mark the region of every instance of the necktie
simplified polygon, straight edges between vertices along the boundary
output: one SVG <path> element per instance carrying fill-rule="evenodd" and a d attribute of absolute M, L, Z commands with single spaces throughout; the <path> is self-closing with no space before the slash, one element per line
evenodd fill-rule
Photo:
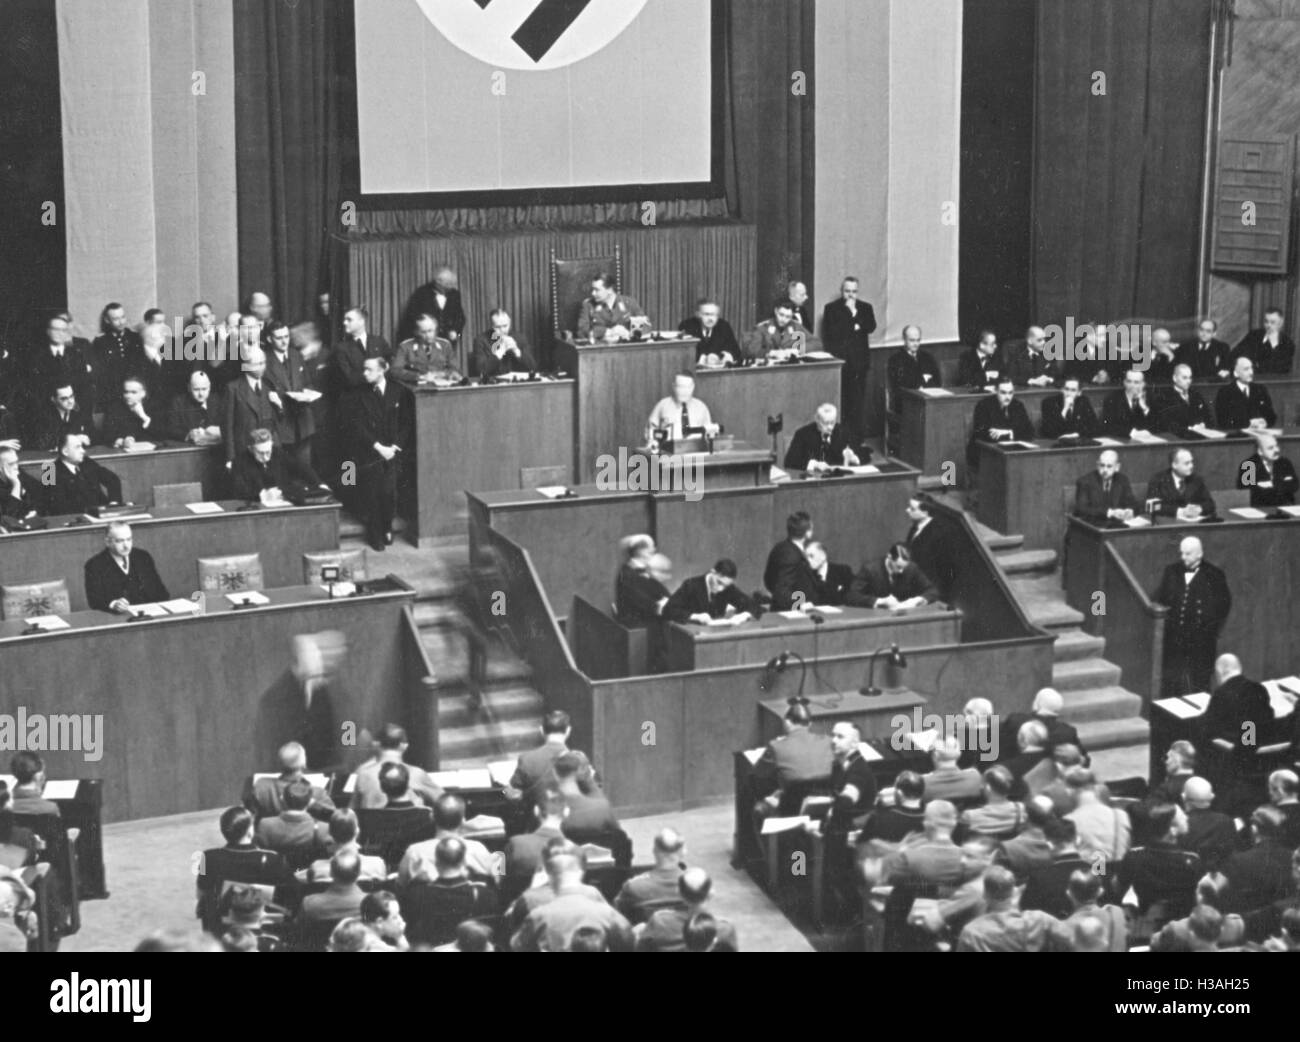
<path fill-rule="evenodd" d="M 1062 415 L 1063 419 L 1067 420 L 1071 418 L 1072 414 L 1072 402 L 1066 405 Z"/>
<path fill-rule="evenodd" d="M 681 418 L 680 423 L 682 431 L 682 436 L 685 437 L 686 428 L 690 425 L 689 417 L 688 404 L 683 401 L 681 409 Z"/>
<path fill-rule="evenodd" d="M 830 440 L 829 436 L 823 435 L 822 440 L 822 459 L 824 461 L 830 450 Z"/>
<path fill-rule="evenodd" d="M 260 380 L 256 380 L 254 384 L 254 390 L 257 395 L 261 396 L 261 384 Z"/>
<path fill-rule="evenodd" d="M 124 557 L 120 559 L 120 566 L 124 574 L 129 574 L 129 558 Z"/>
<path fill-rule="evenodd" d="M 374 387 L 374 392 L 378 397 L 382 398 L 383 394 L 383 390 L 380 385 L 376 384 Z"/>
<path fill-rule="evenodd" d="M 1103 490 L 1105 494 L 1109 495 L 1112 485 L 1112 479 L 1106 478 L 1103 482 Z"/>

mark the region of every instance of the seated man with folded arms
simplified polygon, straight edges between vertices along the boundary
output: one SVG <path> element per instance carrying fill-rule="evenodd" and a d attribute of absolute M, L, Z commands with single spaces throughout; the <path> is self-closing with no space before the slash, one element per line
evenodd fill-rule
<path fill-rule="evenodd" d="M 489 313 L 490 329 L 479 334 L 473 341 L 473 372 L 481 379 L 488 379 L 514 372 L 527 373 L 534 372 L 537 368 L 536 360 L 521 336 L 512 331 L 512 318 L 504 309 L 498 308 Z"/>
<path fill-rule="evenodd" d="M 1128 477 L 1120 472 L 1121 465 L 1118 453 L 1108 448 L 1099 455 L 1096 470 L 1081 477 L 1076 484 L 1073 514 L 1093 524 L 1104 524 L 1109 520 L 1129 520 L 1139 511 L 1139 505 L 1133 493 Z"/>
<path fill-rule="evenodd" d="M 109 524 L 105 534 L 105 549 L 88 560 L 83 568 L 87 601 L 91 610 L 129 614 L 134 605 L 154 603 L 170 599 L 170 595 L 158 573 L 152 557 L 148 552 L 133 546 L 133 535 L 130 526 L 122 521 Z"/>
<path fill-rule="evenodd" d="M 1280 443 L 1273 434 L 1261 434 L 1256 437 L 1258 445 L 1257 451 L 1242 464 L 1238 473 L 1238 487 L 1250 490 L 1250 506 L 1258 508 L 1269 508 L 1295 505 L 1297 492 L 1300 488 L 1300 478 L 1293 463 L 1281 454 Z M 5 455 L 0 451 L 0 463 Z"/>
<path fill-rule="evenodd" d="M 1159 499 L 1158 515 L 1185 520 L 1190 520 L 1200 517 L 1214 517 L 1216 510 L 1216 504 L 1203 479 L 1194 473 L 1194 458 L 1192 452 L 1185 448 L 1176 448 L 1170 454 L 1168 468 L 1153 476 L 1147 487 L 1146 499 Z"/>
<path fill-rule="evenodd" d="M 667 438 L 677 442 L 689 437 L 714 436 L 720 432 L 720 426 L 714 423 L 707 405 L 694 397 L 695 381 L 689 373 L 679 373 L 674 376 L 671 395 L 660 400 L 654 407 L 647 421 L 646 436 L 646 446 L 653 446 L 657 443 L 655 431 L 667 429 Z"/>
<path fill-rule="evenodd" d="M 786 469 L 818 472 L 841 466 L 851 467 L 859 465 L 861 461 L 851 446 L 849 433 L 839 422 L 838 408 L 829 402 L 818 406 L 814 422 L 800 427 L 792 437 L 784 459 L 784 465 Z"/>
<path fill-rule="evenodd" d="M 1094 438 L 1101 427 L 1091 402 L 1081 394 L 1080 380 L 1076 375 L 1064 379 L 1061 391 L 1045 399 L 1042 404 L 1040 429 L 1041 437 L 1055 439 L 1065 437 Z"/>
<path fill-rule="evenodd" d="M 47 486 L 49 515 L 86 514 L 103 506 L 122 502 L 122 490 L 120 477 L 87 456 L 87 437 L 70 430 L 64 434 L 57 461 L 53 464 L 54 482 Z"/>
<path fill-rule="evenodd" d="M 903 543 L 894 543 L 880 562 L 864 565 L 854 578 L 847 600 L 849 605 L 895 609 L 915 608 L 938 600 L 938 591 L 930 580 L 912 560 L 910 550 Z"/>
<path fill-rule="evenodd" d="M 253 503 L 259 502 L 265 505 L 283 504 L 288 492 L 302 493 L 310 489 L 329 491 L 327 487 L 310 467 L 300 462 L 275 443 L 273 433 L 263 427 L 249 432 L 247 448 L 236 456 L 231 472 L 231 486 L 234 497 Z"/>
<path fill-rule="evenodd" d="M 391 375 L 400 382 L 409 386 L 426 383 L 435 380 L 458 381 L 462 375 L 456 370 L 454 349 L 450 341 L 439 337 L 437 319 L 428 314 L 421 314 L 416 319 L 414 336 L 401 342 L 398 346 L 391 369 Z"/>
<path fill-rule="evenodd" d="M 706 298 L 698 302 L 695 315 L 684 320 L 679 327 L 680 332 L 699 341 L 697 348 L 697 365 L 712 367 L 739 363 L 747 357 L 743 351 L 730 324 L 720 317 L 720 308 L 716 301 Z"/>
<path fill-rule="evenodd" d="M 46 505 L 46 489 L 35 476 L 21 470 L 17 451 L 10 447 L 0 447 L 0 517 L 18 519 L 23 519 L 44 514 Z"/>
<path fill-rule="evenodd" d="M 688 622 L 707 625 L 712 618 L 727 618 L 741 623 L 753 615 L 756 609 L 754 602 L 736 587 L 737 568 L 732 560 L 723 557 L 707 574 L 687 579 L 669 599 L 663 610 L 664 620 L 682 623 Z"/>
<path fill-rule="evenodd" d="M 106 410 L 101 441 L 115 448 L 129 450 L 138 441 L 156 441 L 166 439 L 161 420 L 161 407 L 155 407 L 151 401 L 147 401 L 147 392 L 143 379 L 129 375 L 123 382 L 121 397 L 109 404 Z"/>
<path fill-rule="evenodd" d="M 163 436 L 168 440 L 201 446 L 221 444 L 221 404 L 213 399 L 211 377 L 202 370 L 196 370 L 190 374 L 186 392 L 173 399 L 162 427 Z"/>
<path fill-rule="evenodd" d="M 758 323 L 747 336 L 746 348 L 750 357 L 780 360 L 802 356 L 809 348 L 810 334 L 796 318 L 795 306 L 787 298 L 774 302 L 772 318 Z"/>

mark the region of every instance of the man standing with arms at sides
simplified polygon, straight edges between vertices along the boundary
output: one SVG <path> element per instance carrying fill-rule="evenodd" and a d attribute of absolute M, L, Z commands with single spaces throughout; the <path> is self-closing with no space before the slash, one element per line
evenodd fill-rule
<path fill-rule="evenodd" d="M 1208 690 L 1217 648 L 1217 640 L 1231 608 L 1232 599 L 1223 570 L 1204 560 L 1202 543 L 1197 537 L 1186 537 L 1180 544 L 1180 561 L 1167 565 L 1160 583 L 1150 599 L 1169 608 L 1165 624 L 1163 682 L 1165 697 Z"/>
<path fill-rule="evenodd" d="M 870 363 L 869 337 L 878 327 L 872 304 L 859 300 L 860 284 L 856 276 L 847 276 L 842 280 L 839 299 L 826 304 L 823 311 L 822 336 L 826 349 L 845 363 L 841 371 L 843 419 L 857 445 L 861 445 L 866 436 L 866 383 Z"/>
<path fill-rule="evenodd" d="M 365 359 L 363 371 L 364 387 L 353 391 L 348 405 L 347 426 L 354 445 L 359 497 L 366 511 L 367 537 L 372 548 L 381 552 L 394 541 L 392 525 L 396 509 L 399 479 L 414 438 L 413 393 L 396 381 L 388 378 L 388 362 L 380 356 Z"/>
<path fill-rule="evenodd" d="M 125 308 L 119 302 L 110 302 L 101 313 L 101 334 L 92 342 L 91 359 L 95 388 L 94 399 L 83 398 L 88 410 L 101 413 L 119 394 L 127 363 L 136 361 L 144 352 L 139 334 L 129 328 Z"/>

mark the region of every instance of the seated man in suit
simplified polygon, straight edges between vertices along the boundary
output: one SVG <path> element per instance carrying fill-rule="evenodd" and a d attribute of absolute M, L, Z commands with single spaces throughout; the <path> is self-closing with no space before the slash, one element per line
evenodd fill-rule
<path fill-rule="evenodd" d="M 1187 364 L 1179 363 L 1173 367 L 1170 386 L 1162 389 L 1156 401 L 1157 419 L 1156 430 L 1171 433 L 1183 438 L 1197 436 L 1213 423 L 1213 418 L 1209 406 L 1199 392 L 1192 388 L 1192 370 Z"/>
<path fill-rule="evenodd" d="M 542 869 L 544 848 L 552 840 L 563 839 L 562 825 L 568 812 L 565 797 L 558 789 L 545 789 L 536 801 L 535 810 L 539 826 L 531 832 L 511 836 L 507 841 L 504 854 L 505 865 L 503 885 L 509 887 L 512 893 L 519 893 L 531 887 L 538 872 Z"/>
<path fill-rule="evenodd" d="M 1216 505 L 1203 479 L 1194 473 L 1195 462 L 1192 452 L 1184 447 L 1171 450 L 1168 468 L 1161 471 L 1152 478 L 1147 487 L 1146 499 L 1160 499 L 1160 504 L 1156 512 L 1160 515 L 1186 521 L 1201 517 L 1211 517 L 1215 515 Z"/>
<path fill-rule="evenodd" d="M 734 561 L 724 558 L 716 562 L 712 569 L 704 575 L 687 579 L 669 599 L 663 610 L 663 619 L 681 623 L 709 624 L 710 619 L 725 618 L 740 622 L 750 619 L 757 609 L 753 601 L 736 587 L 737 569 Z M 808 597 L 813 592 L 809 583 Z"/>
<path fill-rule="evenodd" d="M 280 814 L 284 809 L 284 793 L 289 784 L 305 778 L 308 764 L 306 749 L 297 741 L 284 744 L 278 751 L 280 770 L 274 777 L 265 777 L 255 780 L 250 794 L 249 807 L 259 819 Z M 325 789 L 312 785 L 309 812 L 318 819 L 328 821 L 336 807 Z"/>
<path fill-rule="evenodd" d="M 562 830 L 565 835 L 576 842 L 587 842 L 601 835 L 618 829 L 619 825 L 608 799 L 598 790 L 585 791 L 581 780 L 587 766 L 585 757 L 578 753 L 565 751 L 551 764 L 556 787 L 565 800 L 566 810 Z"/>
<path fill-rule="evenodd" d="M 1140 509 L 1127 476 L 1121 473 L 1119 454 L 1110 448 L 1099 454 L 1097 469 L 1081 477 L 1076 484 L 1073 514 L 1093 524 L 1105 524 L 1108 520 L 1129 521 Z"/>
<path fill-rule="evenodd" d="M 891 354 L 887 366 L 887 379 L 890 390 L 895 393 L 901 389 L 942 388 L 942 375 L 938 363 L 931 353 L 921 350 L 922 330 L 918 325 L 906 325 L 903 330 L 903 346 Z"/>
<path fill-rule="evenodd" d="M 197 369 L 190 375 L 186 394 L 178 395 L 172 402 L 162 427 L 162 436 L 169 440 L 200 446 L 219 445 L 222 436 L 220 403 L 213 398 L 211 377 L 202 370 Z"/>
<path fill-rule="evenodd" d="M 330 858 L 339 853 L 356 853 L 361 859 L 361 878 L 379 880 L 388 878 L 389 872 L 382 857 L 371 855 L 362 855 L 359 840 L 359 823 L 355 811 L 345 808 L 333 810 L 327 823 L 329 837 L 329 856 L 318 859 L 298 873 L 299 879 L 305 882 L 330 881 Z"/>
<path fill-rule="evenodd" d="M 93 610 L 129 614 L 133 605 L 154 603 L 170 599 L 170 595 L 158 574 L 152 556 L 144 550 L 133 548 L 133 536 L 129 523 L 115 522 L 108 526 L 105 536 L 105 549 L 87 561 L 84 568 L 85 589 L 88 605 Z"/>
<path fill-rule="evenodd" d="M 1102 422 L 1103 432 L 1113 437 L 1130 438 L 1135 431 L 1150 432 L 1155 428 L 1155 411 L 1148 399 L 1144 372 L 1132 370 L 1125 373 L 1123 389 L 1110 392 L 1103 403 Z"/>
<path fill-rule="evenodd" d="M 313 818 L 308 809 L 313 799 L 312 785 L 304 778 L 299 778 L 286 785 L 282 793 L 283 810 L 277 815 L 262 818 L 257 824 L 255 835 L 259 847 L 282 853 L 292 866 L 306 867 L 315 860 L 326 855 L 329 841 L 327 825 Z"/>
<path fill-rule="evenodd" d="M 814 580 L 810 598 L 813 605 L 826 605 L 837 606 L 845 604 L 854 577 L 850 566 L 830 562 L 823 544 L 814 541 L 807 546 L 806 555 Z"/>
<path fill-rule="evenodd" d="M 1198 323 L 1196 339 L 1180 345 L 1177 354 L 1177 361 L 1188 366 L 1195 380 L 1207 382 L 1215 382 L 1227 379 L 1230 374 L 1232 365 L 1230 346 L 1216 337 L 1217 324 L 1213 319 L 1205 318 Z"/>
<path fill-rule="evenodd" d="M 577 333 L 578 340 L 592 340 L 623 341 L 629 339 L 634 331 L 649 328 L 650 322 L 643 309 L 633 297 L 617 291 L 613 277 L 609 273 L 601 272 L 592 279 L 590 296 L 584 300 L 578 320 Z"/>
<path fill-rule="evenodd" d="M 998 377 L 994 394 L 978 401 L 974 414 L 972 433 L 967 452 L 967 462 L 972 469 L 978 466 L 978 453 L 976 447 L 980 442 L 993 442 L 1012 440 L 1020 441 L 1033 440 L 1034 429 L 1023 403 L 1016 400 L 1014 384 L 1008 377 Z"/>
<path fill-rule="evenodd" d="M 400 888 L 399 898 L 403 916 L 408 924 L 407 935 L 410 943 L 436 945 L 455 939 L 457 925 L 465 920 L 495 915 L 498 905 L 495 887 L 470 879 L 466 864 L 466 845 L 460 838 L 452 836 L 439 839 L 434 850 L 432 863 L 437 876 L 432 879 L 421 877 Z"/>
<path fill-rule="evenodd" d="M 390 376 L 408 386 L 414 386 L 431 382 L 435 380 L 451 382 L 461 380 L 461 375 L 456 367 L 455 349 L 450 341 L 439 337 L 437 320 L 432 315 L 422 314 L 416 317 L 414 337 L 400 341 L 391 368 Z"/>
<path fill-rule="evenodd" d="M 1021 726 L 1026 722 L 1035 721 L 1043 725 L 1047 734 L 1046 747 L 1049 752 L 1058 746 L 1067 744 L 1077 747 L 1081 754 L 1086 754 L 1076 728 L 1061 718 L 1064 707 L 1064 697 L 1054 688 L 1044 687 L 1035 694 L 1030 714 L 1012 713 L 1005 720 L 1002 742 L 1006 748 L 1014 748 Z"/>
<path fill-rule="evenodd" d="M 86 441 L 84 436 L 68 430 L 59 451 L 59 458 L 53 466 L 54 476 L 53 484 L 48 486 L 49 514 L 54 515 L 89 513 L 103 506 L 122 502 L 121 482 L 117 475 L 87 456 Z"/>
<path fill-rule="evenodd" d="M 1223 654 L 1216 660 L 1214 677 L 1216 684 L 1201 722 L 1206 739 L 1225 738 L 1239 749 L 1249 752 L 1254 746 L 1267 740 L 1275 715 L 1268 692 L 1264 685 L 1245 676 L 1240 659 L 1232 654 Z M 1251 725 L 1252 739 L 1245 725 Z"/>
<path fill-rule="evenodd" d="M 1292 462 L 1281 455 L 1280 444 L 1277 438 L 1270 434 L 1259 434 L 1256 439 L 1258 446 L 1257 451 L 1239 467 L 1238 487 L 1250 489 L 1250 506 L 1258 508 L 1270 508 L 1295 504 L 1297 492 L 1300 488 L 1300 479 Z"/>
<path fill-rule="evenodd" d="M 992 390 L 1005 374 L 1003 361 L 996 333 L 987 329 L 980 332 L 976 346 L 965 351 L 959 356 L 956 386 L 970 390 Z"/>
<path fill-rule="evenodd" d="M 44 515 L 46 506 L 46 489 L 37 478 L 21 470 L 17 451 L 9 447 L 0 447 L 0 517 L 18 519 Z"/>
<path fill-rule="evenodd" d="M 633 924 L 644 922 L 656 911 L 666 908 L 684 908 L 685 904 L 677 887 L 685 868 L 685 839 L 675 828 L 667 827 L 656 833 L 653 842 L 654 868 L 634 876 L 622 885 L 613 906 Z"/>
<path fill-rule="evenodd" d="M 156 441 L 165 439 L 161 417 L 161 406 L 156 408 L 151 401 L 146 403 L 147 393 L 143 380 L 136 376 L 128 376 L 123 382 L 121 398 L 110 403 L 105 413 L 102 436 L 104 443 L 118 449 L 131 449 L 137 441 Z"/>
<path fill-rule="evenodd" d="M 788 516 L 786 524 L 787 538 L 776 545 L 770 552 L 764 569 L 763 582 L 772 597 L 772 609 L 778 611 L 791 610 L 796 601 L 795 594 L 800 593 L 799 603 L 808 603 L 814 580 L 806 556 L 806 549 L 813 539 L 813 523 L 807 512 L 799 511 Z"/>
<path fill-rule="evenodd" d="M 958 766 L 963 750 L 960 742 L 954 735 L 947 735 L 937 740 L 930 753 L 933 768 L 931 772 L 922 775 L 926 800 L 970 801 L 979 798 L 983 789 L 983 780 L 978 770 L 972 767 L 963 769 Z"/>
<path fill-rule="evenodd" d="M 328 491 L 327 487 L 311 468 L 302 464 L 274 442 L 274 436 L 269 429 L 261 428 L 249 432 L 247 449 L 236 457 L 231 474 L 231 485 L 233 497 L 253 503 L 260 502 L 264 505 L 282 504 L 290 493 L 301 494 L 309 489 Z"/>
<path fill-rule="evenodd" d="M 1178 361 L 1176 345 L 1173 344 L 1168 329 L 1161 327 L 1152 330 L 1150 346 L 1150 360 L 1147 383 L 1153 387 L 1160 387 L 1170 383 L 1173 370 Z"/>
<path fill-rule="evenodd" d="M 850 605 L 896 609 L 915 608 L 938 600 L 938 591 L 930 580 L 912 560 L 911 552 L 904 543 L 894 543 L 880 562 L 865 564 L 853 580 L 847 600 Z"/>
<path fill-rule="evenodd" d="M 471 876 L 494 883 L 500 874 L 500 864 L 483 843 L 464 835 L 466 803 L 461 797 L 451 793 L 444 793 L 435 804 L 433 810 L 434 835 L 431 839 L 418 841 L 408 846 L 399 865 L 399 877 L 403 883 L 420 878 L 431 879 L 434 875 L 433 866 L 437 842 L 448 837 L 456 837 L 464 842 L 466 849 L 466 868 Z"/>
<path fill-rule="evenodd" d="M 1100 425 L 1090 400 L 1082 395 L 1078 376 L 1070 376 L 1063 381 L 1061 392 L 1044 399 L 1041 410 L 1040 432 L 1042 437 L 1056 439 L 1069 437 L 1091 439 L 1099 432 Z"/>
<path fill-rule="evenodd" d="M 561 842 L 548 844 L 544 857 L 549 895 L 539 889 L 537 898 L 526 912 L 523 922 L 510 940 L 511 950 L 520 952 L 567 951 L 574 934 L 584 927 L 595 927 L 622 950 L 629 950 L 633 945 L 630 924 L 591 887 L 583 883 L 585 867 L 581 850 L 574 845 Z"/>
<path fill-rule="evenodd" d="M 512 319 L 509 313 L 500 307 L 489 314 L 490 328 L 479 334 L 473 341 L 473 374 L 484 380 L 510 373 L 531 373 L 537 370 L 537 361 L 522 336 L 512 331 Z"/>
<path fill-rule="evenodd" d="M 65 384 L 52 389 L 48 400 L 41 403 L 35 410 L 35 415 L 30 418 L 28 436 L 23 442 L 27 448 L 44 451 L 57 452 L 63 444 L 64 435 L 70 432 L 82 435 L 87 445 L 93 440 L 94 433 L 90 413 L 82 411 L 72 384 Z"/>
<path fill-rule="evenodd" d="M 1244 357 L 1250 359 L 1256 371 L 1262 374 L 1287 376 L 1291 374 L 1296 346 L 1291 338 L 1282 331 L 1285 321 L 1283 312 L 1279 308 L 1271 307 L 1264 312 L 1264 327 L 1252 330 L 1239 342 L 1233 353 L 1234 360 Z"/>
<path fill-rule="evenodd" d="M 818 472 L 841 466 L 857 466 L 862 462 L 851 446 L 849 432 L 838 422 L 839 416 L 837 406 L 825 402 L 817 408 L 814 422 L 799 428 L 792 437 L 785 456 L 784 465 L 786 469 Z"/>
<path fill-rule="evenodd" d="M 201 869 L 196 876 L 197 915 L 204 920 L 217 915 L 217 904 L 220 897 L 214 886 L 226 880 L 261 883 L 271 885 L 286 883 L 292 878 L 281 854 L 258 847 L 255 842 L 255 818 L 247 808 L 239 806 L 226 809 L 220 816 L 220 830 L 226 845 L 202 851 Z"/>
<path fill-rule="evenodd" d="M 1063 367 L 1063 377 L 1076 376 L 1082 385 L 1105 385 L 1111 382 L 1111 375 L 1115 370 L 1115 365 L 1105 360 L 1107 335 L 1105 323 L 1099 322 L 1086 322 L 1076 327 L 1076 332 L 1082 335 L 1082 341 L 1072 345 L 1067 344 L 1067 360 Z"/>
<path fill-rule="evenodd" d="M 373 809 L 382 807 L 388 802 L 378 782 L 381 769 L 388 763 L 404 763 L 404 756 L 410 745 L 406 730 L 396 723 L 386 723 L 380 729 L 375 739 L 375 756 L 355 769 L 355 792 L 353 806 L 359 809 Z M 424 804 L 431 807 L 443 792 L 423 768 L 407 764 L 409 789 Z"/>
<path fill-rule="evenodd" d="M 693 376 L 685 372 L 674 375 L 671 395 L 662 399 L 654 406 L 647 422 L 645 445 L 652 446 L 658 444 L 656 431 L 666 430 L 668 439 L 677 442 L 689 437 L 716 436 L 722 428 L 713 422 L 709 409 L 705 403 L 694 397 L 695 383 Z"/>
<path fill-rule="evenodd" d="M 755 794 L 763 798 L 755 810 L 761 817 L 774 813 L 780 808 L 781 795 L 794 785 L 829 780 L 832 773 L 833 761 L 832 743 L 826 735 L 814 733 L 811 728 L 812 718 L 806 704 L 796 702 L 788 708 L 783 719 L 784 734 L 769 742 L 754 769 L 753 781 Z"/>
<path fill-rule="evenodd" d="M 1185 916 L 1193 908 L 1197 881 L 1203 876 L 1203 867 L 1196 855 L 1180 848 L 1179 844 L 1187 829 L 1186 815 L 1181 807 L 1171 804 L 1160 804 L 1151 808 L 1147 816 L 1148 833 L 1153 837 L 1147 842 L 1130 848 L 1118 869 L 1115 893 L 1125 893 L 1132 887 L 1138 899 L 1138 911 L 1144 915 L 1151 912 L 1152 928 L 1158 929 L 1171 920 Z"/>
<path fill-rule="evenodd" d="M 1274 426 L 1277 421 L 1277 415 L 1267 389 L 1254 381 L 1254 367 L 1249 357 L 1241 356 L 1236 360 L 1232 380 L 1221 388 L 1216 396 L 1214 410 L 1218 425 L 1223 430 L 1248 429 L 1261 429 Z"/>
<path fill-rule="evenodd" d="M 660 909 L 652 914 L 637 940 L 636 950 L 644 952 L 683 952 L 689 950 L 686 938 L 692 924 L 706 916 L 711 923 L 714 934 L 714 950 L 739 951 L 739 944 L 734 926 L 726 919 L 716 918 L 706 911 L 706 905 L 711 891 L 712 881 L 706 870 L 699 867 L 691 867 L 683 872 L 677 884 L 682 901 L 680 907 Z"/>
<path fill-rule="evenodd" d="M 681 332 L 698 340 L 696 364 L 707 368 L 737 364 L 747 357 L 743 351 L 730 324 L 720 317 L 720 305 L 710 298 L 703 298 L 697 303 L 695 315 L 684 320 L 679 327 Z"/>
<path fill-rule="evenodd" d="M 1059 377 L 1059 367 L 1045 356 L 1046 332 L 1042 327 L 1032 326 L 1027 329 L 1025 343 L 1005 352 L 1005 372 L 1018 387 L 1051 387 Z"/>
<path fill-rule="evenodd" d="M 777 361 L 800 356 L 810 349 L 811 336 L 796 317 L 795 305 L 785 298 L 774 301 L 772 318 L 758 323 L 748 335 L 746 342 L 746 350 L 750 357 L 771 359 Z"/>
<path fill-rule="evenodd" d="M 507 797 L 522 798 L 535 802 L 547 789 L 556 787 L 557 783 L 553 767 L 555 759 L 570 751 L 567 745 L 572 729 L 570 715 L 562 710 L 551 710 L 544 715 L 541 726 L 542 744 L 519 755 L 516 762 L 516 769 L 506 793 Z M 571 750 L 583 760 L 585 765 L 580 778 L 584 791 L 595 791 L 597 787 L 592 766 L 583 752 Z"/>
<path fill-rule="evenodd" d="M 330 858 L 330 886 L 321 893 L 309 894 L 304 898 L 296 921 L 305 923 L 333 922 L 358 914 L 366 893 L 357 885 L 361 875 L 362 864 L 360 855 L 353 852 L 338 852 Z"/>
<path fill-rule="evenodd" d="M 42 757 L 34 752 L 24 751 L 16 753 L 11 759 L 9 769 L 15 780 L 9 811 L 14 814 L 36 816 L 43 815 L 62 816 L 58 804 L 44 798 L 44 791 L 47 779 L 45 764 Z"/>

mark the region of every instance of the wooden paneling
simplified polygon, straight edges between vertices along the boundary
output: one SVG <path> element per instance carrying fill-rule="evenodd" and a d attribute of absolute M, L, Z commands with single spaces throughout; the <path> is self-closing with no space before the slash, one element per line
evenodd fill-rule
<path fill-rule="evenodd" d="M 226 478 L 219 447 L 196 447 L 162 448 L 153 452 L 125 453 L 102 447 L 91 447 L 90 456 L 121 479 L 124 500 L 143 506 L 153 506 L 153 488 L 157 485 L 196 482 L 202 483 L 205 497 L 214 498 L 227 494 Z M 43 473 L 53 466 L 56 458 L 54 454 L 24 450 L 20 454 L 21 468 L 41 481 Z"/>
<path fill-rule="evenodd" d="M 777 463 L 782 462 L 790 438 L 798 427 L 813 421 L 817 406 L 827 402 L 839 407 L 842 360 L 834 359 L 790 365 L 722 370 L 701 370 L 696 372 L 697 396 L 709 406 L 714 421 L 721 424 L 726 432 L 754 445 L 767 446 L 772 442 L 767 432 L 767 417 L 784 414 L 784 431 L 779 437 Z"/>
<path fill-rule="evenodd" d="M 885 431 L 887 376 L 886 368 L 890 355 L 901 348 L 901 344 L 888 345 L 873 345 L 870 349 L 870 366 L 867 379 L 867 434 L 877 436 Z M 965 350 L 967 345 L 957 342 L 923 344 L 923 349 L 934 356 L 939 365 L 945 386 L 951 386 L 955 378 L 960 354 Z"/>
<path fill-rule="evenodd" d="M 1214 270 L 1257 275 L 1284 275 L 1287 271 L 1292 207 L 1295 137 L 1278 135 L 1256 140 L 1224 135 L 1219 141 L 1219 161 L 1215 189 L 1210 265 Z"/>
<path fill-rule="evenodd" d="M 831 560 L 848 564 L 856 570 L 863 562 L 883 557 L 890 544 L 904 538 L 910 524 L 905 512 L 908 500 L 916 489 L 917 471 L 900 464 L 889 462 L 879 464 L 881 474 L 841 478 L 817 478 L 779 483 L 776 488 L 769 533 L 769 547 L 786 537 L 786 518 L 798 510 L 807 510 L 813 518 L 815 538 L 825 544 Z"/>
<path fill-rule="evenodd" d="M 623 626 L 607 610 L 591 604 L 580 597 L 574 597 L 570 613 L 566 621 L 565 634 L 577 667 L 590 679 L 612 679 L 645 674 L 647 670 L 647 649 L 650 631 L 644 628 L 633 629 Z"/>

